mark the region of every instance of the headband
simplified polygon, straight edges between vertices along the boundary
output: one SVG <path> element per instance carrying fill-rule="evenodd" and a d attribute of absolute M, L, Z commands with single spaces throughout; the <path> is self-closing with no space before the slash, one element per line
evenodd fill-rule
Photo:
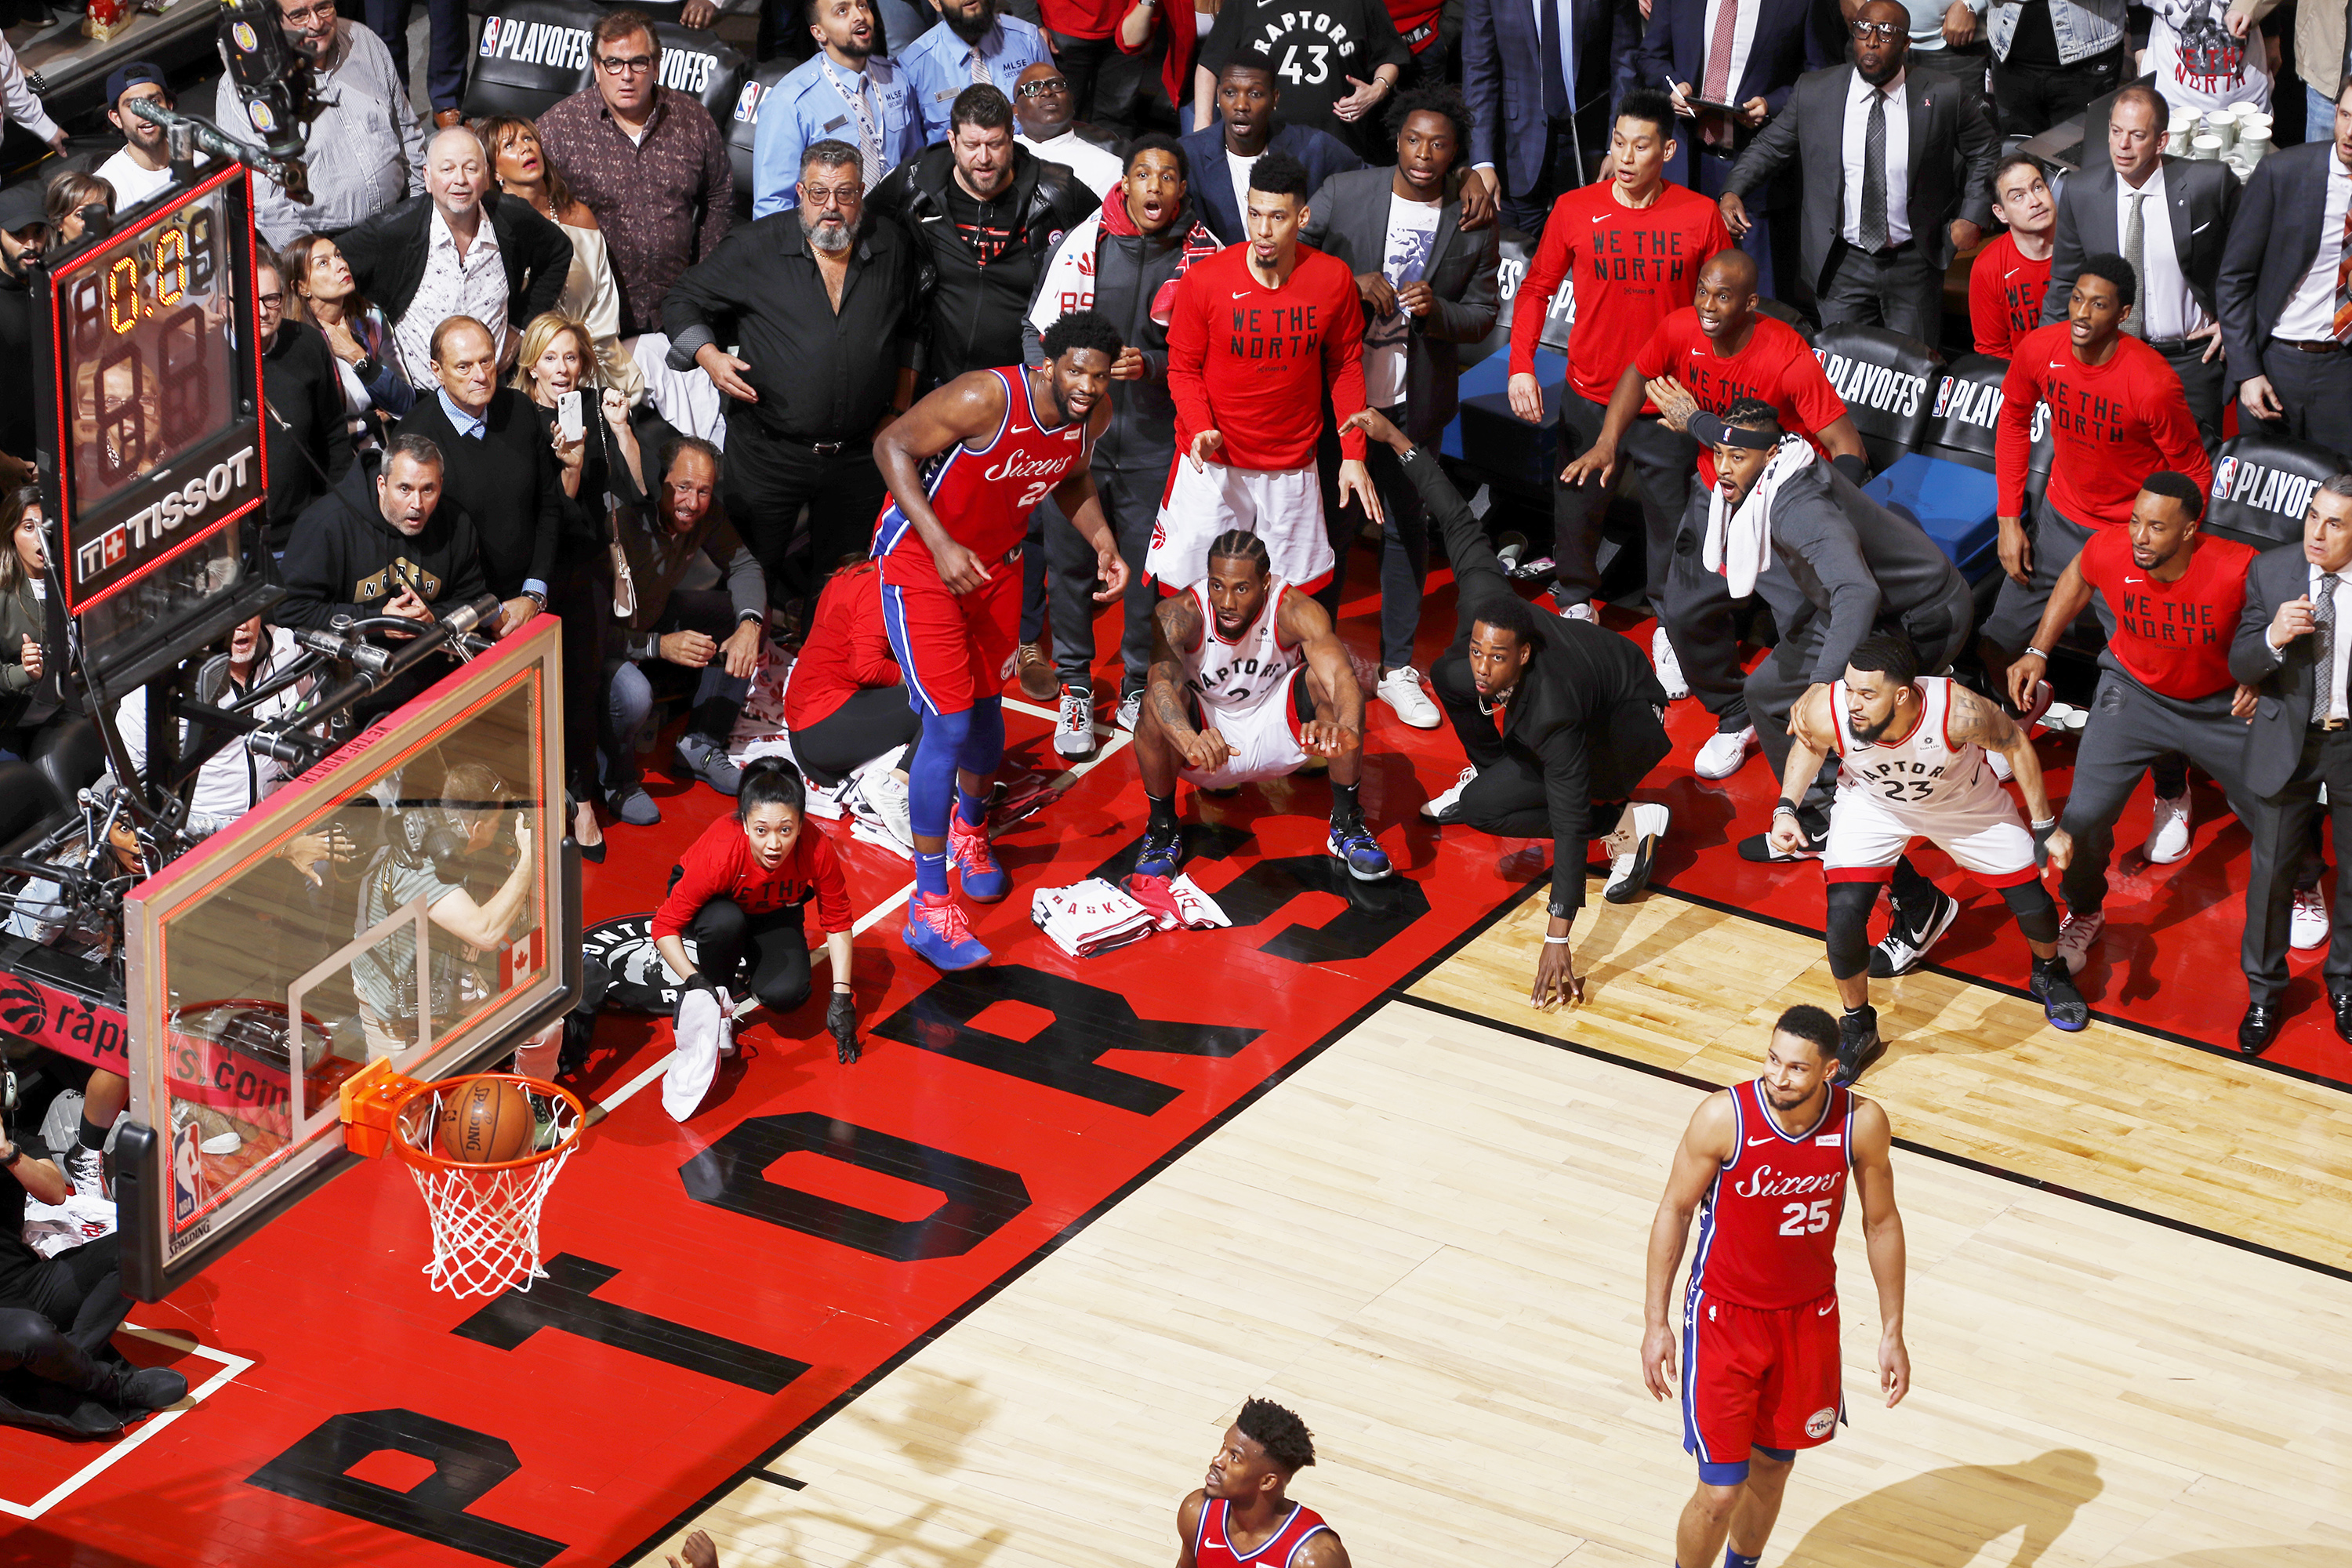
<path fill-rule="evenodd" d="M 1706 447 L 1727 446 L 1753 450 L 1770 450 L 1782 439 L 1781 435 L 1747 429 L 1727 424 L 1715 415 L 1702 410 L 1692 415 L 1686 422 L 1688 434 Z"/>

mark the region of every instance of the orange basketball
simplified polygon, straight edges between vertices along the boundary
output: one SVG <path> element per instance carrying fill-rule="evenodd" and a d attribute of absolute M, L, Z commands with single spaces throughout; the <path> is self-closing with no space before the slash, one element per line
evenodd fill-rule
<path fill-rule="evenodd" d="M 499 1079 L 478 1079 L 442 1096 L 437 1134 L 439 1152 L 446 1158 L 470 1163 L 497 1163 L 515 1160 L 528 1152 L 533 1141 L 535 1120 L 528 1095 L 520 1086 Z"/>

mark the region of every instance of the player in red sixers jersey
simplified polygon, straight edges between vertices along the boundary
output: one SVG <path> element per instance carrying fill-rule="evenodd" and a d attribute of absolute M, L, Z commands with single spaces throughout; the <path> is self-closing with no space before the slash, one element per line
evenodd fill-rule
<path fill-rule="evenodd" d="M 1882 1326 L 1877 1358 L 1886 1405 L 1898 1404 L 1910 1387 L 1910 1367 L 1903 1336 L 1906 1248 L 1893 1192 L 1890 1127 L 1883 1109 L 1832 1081 L 1839 1026 L 1822 1008 L 1798 1005 L 1776 1020 L 1759 1078 L 1709 1096 L 1694 1115 L 1677 1150 L 1648 1244 L 1643 1372 L 1654 1397 L 1666 1399 L 1677 1372 L 1670 1297 L 1695 1215 L 1701 1226 L 1685 1298 L 1680 1377 L 1685 1446 L 1699 1460 L 1700 1480 L 1676 1527 L 1678 1568 L 1711 1568 L 1726 1541 L 1725 1568 L 1755 1568 L 1778 1512 L 1796 1450 L 1827 1442 L 1843 1419 L 1834 1246 L 1850 1182 L 1859 1199 Z"/>
<path fill-rule="evenodd" d="M 909 772 L 909 810 L 918 874 L 905 933 L 909 949 L 941 969 L 967 968 L 988 959 L 947 887 L 950 862 L 961 872 L 964 890 L 982 903 L 1002 900 L 1010 887 L 984 833 L 988 795 L 1004 748 L 1000 691 L 1016 640 L 1024 579 L 1019 565 L 1030 512 L 1048 494 L 1097 552 L 1103 602 L 1124 593 L 1128 573 L 1094 489 L 1087 454 L 1110 418 L 1109 370 L 1123 346 L 1118 331 L 1097 311 L 1064 314 L 1043 334 L 1044 364 L 970 372 L 929 395 L 876 439 L 875 457 L 893 496 L 878 518 L 872 553 L 878 562 L 885 628 L 924 731 Z"/>
<path fill-rule="evenodd" d="M 1286 1485 L 1297 1470 L 1316 1463 L 1311 1434 L 1296 1414 L 1270 1401 L 1255 1398 L 1246 1401 L 1210 1465 L 1203 1487 L 1189 1495 L 1179 1508 L 1180 1553 L 1176 1568 L 1349 1568 L 1349 1558 L 1339 1537 L 1319 1515 L 1286 1499 Z"/>

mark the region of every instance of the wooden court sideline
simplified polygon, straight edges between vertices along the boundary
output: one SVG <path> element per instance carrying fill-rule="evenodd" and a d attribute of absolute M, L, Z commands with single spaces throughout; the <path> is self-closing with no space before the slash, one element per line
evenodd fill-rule
<path fill-rule="evenodd" d="M 1522 904 L 833 1416 L 702 1516 L 730 1563 L 979 1568 L 1172 1562 L 1172 1513 L 1243 1395 L 1261 1392 L 1297 1405 L 1318 1430 L 1325 1459 L 1295 1489 L 1330 1518 L 1365 1567 L 1450 1561 L 1597 1568 L 1670 1563 L 1673 1519 L 1693 1479 L 1674 1408 L 1650 1400 L 1637 1370 L 1643 1245 L 1672 1148 L 1701 1088 L 1746 1074 L 1779 1007 L 1829 994 L 1818 940 L 1665 894 L 1601 914 L 1578 944 L 1592 1001 L 1546 1019 L 1521 1002 L 1541 904 Z M 2341 1271 L 2343 1108 L 2336 1092 L 2107 1025 L 2065 1037 L 2016 997 L 1929 973 L 1903 982 L 1881 1013 L 1904 1039 L 1870 1081 L 1906 1142 L 1895 1163 L 1910 1241 L 1913 1398 L 1891 1413 L 1874 1398 L 1876 1312 L 1856 1225 L 1842 1247 L 1851 1429 L 1801 1462 L 1769 1562 L 1816 1568 L 2352 1568 L 2352 1379 L 2342 1369 L 2352 1285 Z M 2240 1233 L 2311 1263 L 2231 1244 Z"/>

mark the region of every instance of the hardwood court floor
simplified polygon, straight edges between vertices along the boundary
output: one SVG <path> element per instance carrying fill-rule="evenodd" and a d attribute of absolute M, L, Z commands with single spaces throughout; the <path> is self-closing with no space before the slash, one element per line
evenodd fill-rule
<path fill-rule="evenodd" d="M 1651 1401 L 1637 1370 L 1643 1242 L 1672 1148 L 1701 1091 L 1685 1083 L 1405 1001 L 1392 1001 L 772 1463 L 780 1481 L 748 1479 L 702 1518 L 729 1561 L 818 1568 L 1085 1568 L 1173 1561 L 1172 1514 L 1243 1396 L 1260 1392 L 1298 1407 L 1317 1431 L 1323 1460 L 1294 1489 L 1332 1521 L 1365 1568 L 1475 1562 L 1491 1568 L 1648 1568 L 1670 1562 L 1673 1518 L 1693 1483 L 1674 1407 Z M 1841 1249 L 1852 1429 L 1800 1462 L 1769 1563 L 1806 1568 L 2352 1568 L 2352 1379 L 2342 1368 L 2352 1289 L 2344 1279 L 1907 1149 L 1895 1156 L 1911 1253 L 1909 1339 L 1917 1388 L 1893 1412 L 1874 1397 L 1877 1313 L 1856 1224 Z M 1715 1028 L 1683 1049 L 1723 1076 L 1736 1071 L 1740 1022 L 1794 979 L 1717 948 Z M 1629 958 L 1680 915 L 1655 900 L 1613 941 Z M 1637 994 L 1620 963 L 1579 1023 Z M 2036 1040 L 1972 1058 L 2002 1078 Z M 1458 980 L 1482 959 L 1474 950 L 1440 973 Z M 1637 1023 L 1662 1050 L 1670 1018 Z M 2005 998 L 1967 1003 L 2006 1018 Z"/>

